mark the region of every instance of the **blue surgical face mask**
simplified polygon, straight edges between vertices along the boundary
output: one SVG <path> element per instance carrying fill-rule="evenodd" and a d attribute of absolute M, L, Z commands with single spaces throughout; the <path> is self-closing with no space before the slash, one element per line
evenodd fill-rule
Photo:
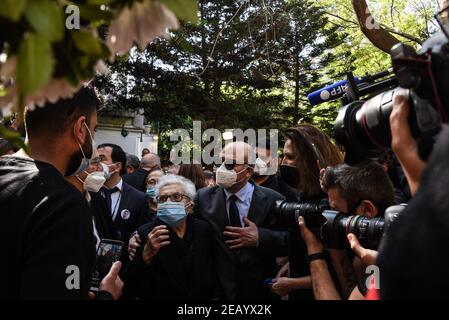
<path fill-rule="evenodd" d="M 179 226 L 186 217 L 185 204 L 182 202 L 174 202 L 168 201 L 163 203 L 159 203 L 157 209 L 157 218 L 159 219 L 171 227 L 175 227 Z"/>
<path fill-rule="evenodd" d="M 154 200 L 154 199 L 156 196 L 156 191 L 154 186 L 151 186 L 147 188 L 146 194 L 149 199 Z"/>

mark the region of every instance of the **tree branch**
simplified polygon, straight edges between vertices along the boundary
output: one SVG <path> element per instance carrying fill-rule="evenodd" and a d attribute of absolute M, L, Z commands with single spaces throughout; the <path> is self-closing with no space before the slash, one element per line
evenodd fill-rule
<path fill-rule="evenodd" d="M 371 14 L 367 5 L 366 0 L 352 0 L 352 4 L 358 20 L 361 30 L 370 41 L 378 48 L 386 53 L 390 53 L 391 48 L 396 44 L 400 43 L 400 41 L 376 22 Z"/>
<path fill-rule="evenodd" d="M 224 27 L 220 30 L 219 31 L 215 39 L 213 46 L 209 55 L 207 59 L 207 63 L 206 65 L 198 76 L 201 76 L 207 69 L 209 65 L 216 47 L 218 40 L 222 33 L 231 23 L 237 16 L 240 11 L 245 4 L 248 3 L 248 0 L 244 0 L 240 5 L 232 17 L 225 23 Z"/>
<path fill-rule="evenodd" d="M 358 25 L 358 23 L 354 21 L 350 20 L 347 19 L 330 12 L 326 11 L 323 11 L 324 13 L 328 15 L 339 19 L 350 24 Z"/>
<path fill-rule="evenodd" d="M 380 26 L 390 33 L 397 35 L 414 42 L 421 45 L 423 41 L 420 39 L 406 33 L 404 33 L 402 32 L 389 27 L 383 24 L 380 24 Z"/>

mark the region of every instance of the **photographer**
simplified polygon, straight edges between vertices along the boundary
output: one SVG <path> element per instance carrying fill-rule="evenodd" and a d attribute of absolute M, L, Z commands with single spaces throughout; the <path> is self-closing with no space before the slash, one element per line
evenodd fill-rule
<path fill-rule="evenodd" d="M 382 166 L 371 162 L 354 167 L 344 164 L 333 167 L 327 168 L 322 179 L 322 185 L 328 194 L 330 206 L 334 209 L 344 213 L 358 215 L 370 218 L 383 215 L 386 208 L 394 203 L 394 195 L 393 186 Z M 354 253 L 358 256 L 351 264 L 345 252 L 341 250 L 330 249 L 329 252 L 340 283 L 343 296 L 353 300 L 363 298 L 361 292 L 365 293 L 365 288 L 361 286 L 354 288 L 354 269 L 362 274 L 365 267 L 374 263 L 377 251 L 362 248 L 355 234 L 349 234 L 347 238 Z M 304 219 L 300 217 L 299 222 L 301 233 L 306 243 L 310 264 L 313 288 L 316 299 L 337 299 L 341 298 L 331 278 L 323 253 L 323 246 L 313 233 L 305 226 Z M 364 281 L 357 281 L 364 284 L 367 280 L 363 277 L 359 277 Z M 313 260 L 309 258 L 314 256 L 317 260 Z"/>
<path fill-rule="evenodd" d="M 319 180 L 320 172 L 320 168 L 337 165 L 343 161 L 342 155 L 326 134 L 312 125 L 300 125 L 286 130 L 286 139 L 284 147 L 284 156 L 281 163 L 280 170 L 282 179 L 291 187 L 297 190 L 300 194 L 299 199 L 299 203 L 327 203 L 326 195 L 321 189 Z M 273 282 L 272 289 L 276 294 L 281 295 L 289 294 L 289 299 L 294 300 L 313 299 L 309 269 L 306 259 L 306 246 L 296 225 L 290 226 L 289 259 L 289 277 L 287 277 L 288 271 L 287 267 L 282 268 L 277 277 Z"/>
<path fill-rule="evenodd" d="M 335 210 L 349 214 L 356 214 L 370 218 L 377 216 L 382 216 L 386 208 L 394 204 L 394 192 L 392 183 L 383 169 L 379 164 L 372 162 L 367 162 L 357 166 L 351 166 L 343 164 L 327 168 L 324 173 L 321 183 L 324 191 L 327 192 L 330 207 Z"/>
<path fill-rule="evenodd" d="M 397 95 L 394 101 L 393 110 L 390 116 L 390 122 L 392 138 L 392 149 L 401 165 L 408 182 L 412 196 L 415 194 L 419 186 L 419 181 L 425 166 L 425 163 L 420 158 L 418 154 L 418 148 L 416 140 L 413 138 L 408 121 L 409 114 L 410 112 L 407 98 L 401 95 Z"/>
<path fill-rule="evenodd" d="M 398 96 L 395 100 L 394 108 L 390 118 L 394 150 L 404 169 L 411 188 L 415 195 L 406 210 L 393 222 L 380 250 L 377 262 L 381 273 L 380 293 L 382 299 L 448 299 L 447 267 L 449 260 L 445 253 L 449 230 L 449 222 L 447 215 L 449 204 L 446 190 L 449 180 L 447 165 L 449 150 L 449 131 L 447 127 L 442 130 L 427 165 L 420 159 L 416 150 L 416 142 L 411 135 L 407 119 L 409 105 L 406 99 Z M 400 147 L 407 142 L 409 147 Z M 394 257 L 395 263 L 390 263 Z"/>

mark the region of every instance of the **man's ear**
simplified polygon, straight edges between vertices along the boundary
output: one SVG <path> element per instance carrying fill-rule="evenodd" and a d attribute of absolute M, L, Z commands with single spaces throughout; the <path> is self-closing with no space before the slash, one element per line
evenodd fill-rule
<path fill-rule="evenodd" d="M 86 127 L 86 118 L 85 116 L 81 116 L 75 121 L 73 129 L 73 133 L 75 136 L 76 141 L 78 141 L 82 146 L 86 141 L 86 137 L 87 139 L 88 133 Z"/>
<path fill-rule="evenodd" d="M 373 218 L 377 216 L 378 212 L 378 208 L 369 200 L 363 200 L 360 204 L 357 209 L 357 213 L 361 214 L 361 215 L 369 218 Z"/>
<path fill-rule="evenodd" d="M 115 163 L 117 171 L 121 176 L 122 168 L 122 162 L 117 162 Z"/>
<path fill-rule="evenodd" d="M 248 166 L 248 169 L 250 170 L 247 170 L 246 177 L 251 178 L 253 175 L 254 171 L 254 167 L 250 166 Z"/>

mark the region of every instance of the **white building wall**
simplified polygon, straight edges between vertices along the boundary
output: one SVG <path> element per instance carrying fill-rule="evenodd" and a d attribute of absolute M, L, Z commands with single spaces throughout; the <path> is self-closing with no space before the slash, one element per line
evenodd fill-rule
<path fill-rule="evenodd" d="M 106 128 L 99 126 L 95 132 L 95 142 L 97 146 L 103 143 L 113 143 L 118 145 L 122 147 L 125 152 L 141 157 L 141 153 L 144 148 L 148 148 L 152 153 L 158 153 L 158 144 L 153 135 L 139 132 L 131 131 L 127 128 L 128 134 L 126 137 L 123 137 L 121 133 L 121 128 Z"/>

